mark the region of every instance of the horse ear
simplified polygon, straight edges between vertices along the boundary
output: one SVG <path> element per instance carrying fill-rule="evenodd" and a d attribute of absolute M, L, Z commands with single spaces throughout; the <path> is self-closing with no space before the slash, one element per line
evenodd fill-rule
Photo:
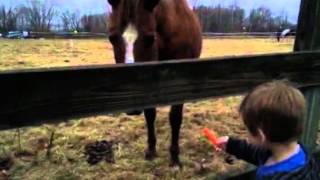
<path fill-rule="evenodd" d="M 114 8 L 118 6 L 120 2 L 120 0 L 108 0 L 108 3 Z"/>
<path fill-rule="evenodd" d="M 144 3 L 145 9 L 149 11 L 153 11 L 153 10 L 157 4 L 158 4 L 160 0 L 145 0 Z"/>

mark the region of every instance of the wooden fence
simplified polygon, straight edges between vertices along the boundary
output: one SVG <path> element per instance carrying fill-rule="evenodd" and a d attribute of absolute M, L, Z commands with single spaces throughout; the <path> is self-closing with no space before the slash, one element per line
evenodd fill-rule
<path fill-rule="evenodd" d="M 205 32 L 204 34 L 203 32 L 203 37 L 206 38 L 213 38 L 211 39 L 218 38 L 230 38 L 234 39 L 238 38 L 242 39 L 245 38 L 272 38 L 276 39 L 276 38 L 280 32 L 245 32 L 227 33 L 219 33 Z M 294 37 L 296 33 L 295 32 L 291 32 L 286 36 L 292 38 Z"/>
<path fill-rule="evenodd" d="M 29 38 L 36 38 L 57 39 L 97 39 L 102 38 L 106 39 L 108 34 L 104 33 L 100 33 L 80 32 L 76 33 L 70 32 L 30 32 Z M 226 33 L 220 33 L 204 32 L 203 35 L 204 38 L 276 38 L 278 32 L 246 32 Z M 290 34 L 289 32 L 289 37 L 294 37 L 296 33 L 292 32 Z"/>
<path fill-rule="evenodd" d="M 199 61 L 189 60 L 166 62 L 139 63 L 130 65 L 121 65 L 43 69 L 5 72 L 0 73 L 1 94 L 0 113 L 0 129 L 5 129 L 40 124 L 46 122 L 56 122 L 76 116 L 86 116 L 97 114 L 131 110 L 133 109 L 172 104 L 213 97 L 218 97 L 243 93 L 261 83 L 275 79 L 287 79 L 296 83 L 298 87 L 315 86 L 320 85 L 320 52 L 302 52 L 300 53 L 290 53 L 266 55 L 208 59 Z"/>
<path fill-rule="evenodd" d="M 0 113 L 0 130 L 39 124 L 43 123 L 64 121 L 70 118 L 81 117 L 98 114 L 144 108 L 175 103 L 179 103 L 213 97 L 218 97 L 243 93 L 261 83 L 275 79 L 287 79 L 295 83 L 298 88 L 309 89 L 320 85 L 320 52 L 306 52 L 251 56 L 235 57 L 216 59 L 208 59 L 200 61 L 189 60 L 158 63 L 106 66 L 61 68 L 4 72 L 0 73 L 1 94 Z M 250 171 L 238 177 L 254 177 L 254 171 Z"/>
<path fill-rule="evenodd" d="M 266 55 L 222 58 L 214 58 L 202 60 L 190 60 L 163 62 L 156 62 L 126 65 L 100 66 L 42 69 L 18 71 L 8 71 L 0 73 L 1 94 L 0 113 L 0 130 L 40 124 L 43 123 L 64 121 L 70 118 L 79 117 L 165 105 L 180 103 L 196 100 L 244 93 L 257 85 L 275 79 L 287 79 L 295 83 L 297 87 L 301 88 L 305 94 L 308 102 L 308 119 L 305 125 L 305 132 L 302 139 L 309 149 L 314 149 L 320 116 L 319 112 L 320 94 L 320 50 L 320 21 L 320 1 L 314 0 L 302 0 L 295 50 L 304 52 L 287 53 Z M 237 176 L 230 179 L 254 179 L 254 170 Z"/>
<path fill-rule="evenodd" d="M 71 32 L 30 32 L 30 38 L 38 38 L 55 39 L 98 39 L 102 38 L 106 39 L 107 38 L 107 34 L 105 33 L 99 33 L 81 32 L 77 33 Z"/>

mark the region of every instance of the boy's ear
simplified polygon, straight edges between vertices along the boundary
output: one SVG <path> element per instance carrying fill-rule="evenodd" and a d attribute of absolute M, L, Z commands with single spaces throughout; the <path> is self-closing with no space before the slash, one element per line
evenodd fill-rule
<path fill-rule="evenodd" d="M 258 134 L 259 140 L 260 140 L 262 144 L 266 142 L 266 137 L 264 133 L 261 129 L 258 129 Z"/>
<path fill-rule="evenodd" d="M 108 3 L 113 7 L 111 8 L 116 8 L 119 4 L 121 0 L 108 0 Z"/>
<path fill-rule="evenodd" d="M 144 0 L 144 5 L 145 9 L 151 12 L 153 11 L 153 10 L 156 6 L 156 4 L 157 6 L 160 0 Z"/>

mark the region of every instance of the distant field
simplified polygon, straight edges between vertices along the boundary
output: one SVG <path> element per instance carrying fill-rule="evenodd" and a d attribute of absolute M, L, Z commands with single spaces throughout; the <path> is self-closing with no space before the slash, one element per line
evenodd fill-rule
<path fill-rule="evenodd" d="M 112 46 L 105 40 L 60 40 L 62 39 L 54 40 L 0 40 L 0 69 L 14 69 L 27 68 L 48 67 L 67 66 L 82 65 L 91 64 L 110 63 L 108 64 L 115 62 L 113 61 Z"/>
<path fill-rule="evenodd" d="M 159 108 L 156 122 L 158 142 L 158 158 L 151 162 L 143 160 L 146 143 L 146 132 L 143 116 L 127 116 L 123 113 L 72 120 L 68 122 L 54 125 L 45 125 L 38 127 L 21 129 L 21 149 L 19 145 L 16 130 L 0 132 L 0 162 L 2 157 L 13 157 L 14 164 L 9 171 L 0 171 L 0 179 L 4 178 L 29 180 L 64 179 L 98 179 L 202 179 L 209 173 L 224 173 L 230 170 L 238 170 L 244 167 L 242 162 L 238 161 L 233 165 L 229 165 L 224 162 L 224 154 L 214 153 L 210 144 L 202 137 L 201 130 L 204 126 L 212 129 L 219 135 L 233 135 L 245 137 L 246 133 L 237 112 L 238 105 L 242 98 L 241 96 L 235 96 L 204 101 L 187 103 L 184 109 L 184 120 L 181 132 L 181 158 L 184 168 L 180 171 L 169 168 L 168 149 L 170 141 L 170 130 L 168 120 L 168 107 Z M 114 64 L 111 45 L 105 40 L 0 40 L 0 70 L 16 69 L 97 64 Z M 211 57 L 281 52 L 288 52 L 292 50 L 293 40 L 277 43 L 272 39 L 209 39 L 204 41 L 202 57 Z M 117 142 L 114 147 L 115 157 L 115 164 L 110 164 L 103 162 L 95 166 L 88 165 L 83 154 L 85 143 L 103 139 L 112 140 Z M 56 131 L 50 159 L 45 156 L 50 136 L 50 131 Z M 204 169 L 199 168 L 202 161 Z"/>
<path fill-rule="evenodd" d="M 114 64 L 112 46 L 107 40 L 99 39 L 101 40 L 64 40 L 60 39 L 56 40 L 8 40 L 0 39 L 0 70 L 9 69 L 22 69 L 27 68 L 72 66 L 94 64 Z M 292 50 L 292 39 L 283 43 L 276 43 L 274 39 L 208 39 L 204 41 L 202 56 L 200 57 L 212 57 L 249 54 L 256 54 L 278 52 L 287 52 Z"/>

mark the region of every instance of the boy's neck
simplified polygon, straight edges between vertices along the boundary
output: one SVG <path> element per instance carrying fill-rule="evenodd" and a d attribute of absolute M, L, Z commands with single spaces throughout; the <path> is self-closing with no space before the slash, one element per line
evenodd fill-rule
<path fill-rule="evenodd" d="M 266 165 L 271 165 L 289 158 L 290 157 L 295 154 L 298 153 L 299 149 L 299 146 L 297 142 L 295 140 L 294 142 L 286 143 L 287 144 L 275 143 L 270 143 L 268 147 L 271 151 L 272 152 L 272 156 L 267 160 Z"/>

